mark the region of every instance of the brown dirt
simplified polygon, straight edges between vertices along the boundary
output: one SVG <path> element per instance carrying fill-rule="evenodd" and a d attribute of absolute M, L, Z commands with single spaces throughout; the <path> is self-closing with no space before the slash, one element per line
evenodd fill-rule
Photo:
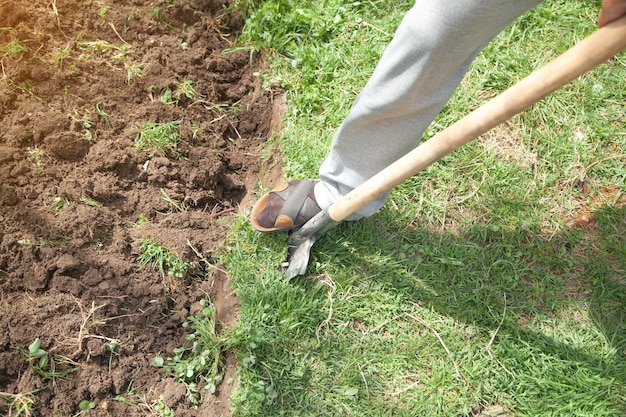
<path fill-rule="evenodd" d="M 233 35 L 243 27 L 241 12 L 228 9 L 229 0 L 131 1 L 109 0 L 0 0 L 0 56 L 1 60 L 0 107 L 0 393 L 0 414 L 16 413 L 9 409 L 8 396 L 35 391 L 33 416 L 70 416 L 78 413 L 81 400 L 93 401 L 97 407 L 80 415 L 152 416 L 159 398 L 179 416 L 196 415 L 210 416 L 229 415 L 228 398 L 234 384 L 222 383 L 216 395 L 207 395 L 196 410 L 186 395 L 185 386 L 149 363 L 158 355 L 172 355 L 173 349 L 184 345 L 188 331 L 181 327 L 187 316 L 200 310 L 199 301 L 209 295 L 220 321 L 228 325 L 236 317 L 236 300 L 230 291 L 229 278 L 214 261 L 233 217 L 245 206 L 259 174 L 260 147 L 278 119 L 273 92 L 264 91 L 253 73 L 263 66 L 262 56 L 245 51 L 223 52 L 232 46 Z M 139 241 L 148 236 L 191 263 L 185 279 L 170 278 L 148 268 L 138 268 Z M 152 154 L 134 147 L 138 122 L 168 122 L 180 119 L 181 138 L 176 153 Z M 41 377 L 27 362 L 27 347 L 38 337 L 51 358 L 56 371 L 73 370 L 65 379 Z M 160 95 L 185 80 L 195 80 L 196 99 L 181 97 L 177 103 L 162 103 Z M 222 372 L 226 379 L 235 377 L 233 355 L 226 353 Z M 115 340 L 120 343 L 112 356 L 105 343 Z M 163 192 L 183 208 L 181 212 L 163 198 Z M 135 405 L 113 400 L 119 394 Z M 9 47 L 23 45 L 21 52 Z"/>

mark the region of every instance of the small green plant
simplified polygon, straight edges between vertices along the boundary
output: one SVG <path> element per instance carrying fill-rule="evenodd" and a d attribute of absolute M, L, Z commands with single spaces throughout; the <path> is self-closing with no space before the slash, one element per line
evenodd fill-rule
<path fill-rule="evenodd" d="M 92 52 L 97 52 L 102 54 L 114 51 L 115 52 L 123 54 L 124 55 L 115 56 L 121 59 L 128 52 L 132 49 L 131 45 L 127 43 L 123 43 L 122 45 L 116 45 L 110 42 L 102 40 L 88 41 L 82 40 L 79 35 L 79 39 L 77 39 L 76 43 L 78 47 L 84 50 Z"/>
<path fill-rule="evenodd" d="M 43 369 L 48 365 L 49 361 L 49 357 L 47 352 L 41 348 L 41 339 L 37 338 L 28 346 L 29 355 L 28 359 L 31 366 L 36 367 Z M 37 362 L 36 364 L 33 362 Z"/>
<path fill-rule="evenodd" d="M 27 359 L 29 364 L 34 371 L 42 377 L 54 380 L 56 378 L 66 378 L 74 369 L 70 369 L 63 371 L 58 371 L 54 370 L 54 362 L 50 360 L 48 352 L 41 348 L 41 340 L 37 337 L 28 347 Z M 45 368 L 50 368 L 49 370 Z"/>
<path fill-rule="evenodd" d="M 62 69 L 64 60 L 69 56 L 70 52 L 70 48 L 69 46 L 65 48 L 61 48 L 55 47 L 52 52 L 52 59 L 54 63 L 54 65 Z"/>
<path fill-rule="evenodd" d="M 195 89 L 195 81 L 191 80 L 186 80 L 176 84 L 177 90 L 176 88 L 175 96 L 179 99 L 185 97 L 190 100 L 195 100 L 198 95 Z"/>
<path fill-rule="evenodd" d="M 76 414 L 75 413 L 74 417 L 77 417 L 86 412 L 95 408 L 96 406 L 95 402 L 94 401 L 86 400 L 81 400 L 78 406 L 80 411 Z"/>
<path fill-rule="evenodd" d="M 119 394 L 112 398 L 113 401 L 119 402 L 129 406 L 134 407 L 138 405 L 129 400 L 123 395 Z"/>
<path fill-rule="evenodd" d="M 52 208 L 55 214 L 57 214 L 64 209 L 70 204 L 69 200 L 63 197 L 58 196 L 53 199 L 52 206 Z"/>
<path fill-rule="evenodd" d="M 163 21 L 163 16 L 159 7 L 155 7 L 148 15 L 152 18 L 158 21 Z"/>
<path fill-rule="evenodd" d="M 138 396 L 137 391 L 137 387 L 133 387 L 133 380 L 128 385 L 124 392 L 123 392 L 113 397 L 112 396 L 112 400 L 132 407 L 137 407 L 139 404 L 130 400 L 129 398 L 137 398 Z"/>
<path fill-rule="evenodd" d="M 16 55 L 20 60 L 27 51 L 28 53 L 28 48 L 24 45 L 22 43 L 16 36 L 10 42 L 4 45 L 0 46 L 0 51 L 3 55 L 16 58 Z"/>
<path fill-rule="evenodd" d="M 108 114 L 104 110 L 100 108 L 100 103 L 95 104 L 96 112 L 103 120 L 108 128 L 111 128 L 112 126 L 110 122 L 110 118 Z"/>
<path fill-rule="evenodd" d="M 144 77 L 147 72 L 145 64 L 132 61 L 129 56 L 132 50 L 132 45 L 125 43 L 118 45 L 106 41 L 100 40 L 90 41 L 82 40 L 80 34 L 75 44 L 86 53 L 79 55 L 79 59 L 88 61 L 93 59 L 93 53 L 99 54 L 104 58 L 111 58 L 123 64 L 127 74 L 127 83 L 130 84 L 134 79 Z"/>
<path fill-rule="evenodd" d="M 39 389 L 23 393 L 13 394 L 4 392 L 0 392 L 0 398 L 7 402 L 9 417 L 21 417 L 19 416 L 29 417 L 34 408 L 36 401 L 34 394 L 45 389 L 45 388 Z"/>
<path fill-rule="evenodd" d="M 102 207 L 102 203 L 99 202 L 90 197 L 86 196 L 83 196 L 79 198 L 79 202 L 83 203 L 92 207 Z"/>
<path fill-rule="evenodd" d="M 127 73 L 127 84 L 131 84 L 132 80 L 136 78 L 142 78 L 146 75 L 147 71 L 144 63 L 125 62 L 125 66 Z"/>
<path fill-rule="evenodd" d="M 24 93 L 29 95 L 33 98 L 38 101 L 42 101 L 42 99 L 35 94 L 35 92 L 33 82 L 31 79 L 27 79 L 17 83 L 17 84 L 11 81 L 8 82 L 9 84 L 18 89 Z"/>
<path fill-rule="evenodd" d="M 169 203 L 170 204 L 179 212 L 183 212 L 187 210 L 186 202 L 187 198 L 185 196 L 185 199 L 180 203 L 179 203 L 174 200 L 167 194 L 165 190 L 161 188 L 160 191 L 162 199 Z"/>
<path fill-rule="evenodd" d="M 111 364 L 113 356 L 118 356 L 118 353 L 114 350 L 119 346 L 119 342 L 116 340 L 112 340 L 108 342 L 105 345 L 108 351 L 110 352 L 109 357 L 109 364 L 108 362 L 109 374 L 111 371 Z"/>
<path fill-rule="evenodd" d="M 166 87 L 161 92 L 159 96 L 160 100 L 162 103 L 175 106 L 178 105 L 178 100 L 174 98 L 174 95 L 171 89 L 172 88 Z"/>
<path fill-rule="evenodd" d="M 44 165 L 45 152 L 41 149 L 36 147 L 32 148 L 30 146 L 27 150 L 27 158 L 31 165 L 33 170 L 38 171 L 44 171 Z"/>
<path fill-rule="evenodd" d="M 101 8 L 98 14 L 100 18 L 104 21 L 106 17 L 107 14 L 111 8 L 110 6 L 105 6 Z"/>
<path fill-rule="evenodd" d="M 193 101 L 198 97 L 198 93 L 195 89 L 195 81 L 191 80 L 187 80 L 176 83 L 174 91 L 169 87 L 163 88 L 159 95 L 159 100 L 165 104 L 171 105 L 178 106 L 181 99 L 185 98 Z M 152 90 L 157 89 L 153 85 Z"/>
<path fill-rule="evenodd" d="M 191 328 L 193 332 L 187 336 L 187 342 L 191 342 L 191 347 L 182 347 L 174 349 L 174 357 L 166 359 L 160 356 L 156 357 L 150 365 L 160 367 L 175 376 L 177 380 L 187 385 L 187 393 L 192 403 L 197 403 L 203 392 L 215 393 L 223 378 L 220 371 L 222 352 L 231 347 L 231 341 L 228 337 L 217 335 L 215 309 L 208 300 L 204 299 L 200 301 L 204 308 L 195 316 L 190 316 L 182 326 Z"/>
<path fill-rule="evenodd" d="M 123 224 L 126 226 L 135 229 L 141 228 L 142 225 L 150 222 L 150 221 L 145 214 L 141 213 L 140 213 L 136 222 L 127 222 Z"/>
<path fill-rule="evenodd" d="M 91 131 L 95 124 L 91 119 L 91 112 L 86 109 L 80 117 L 77 110 L 72 114 L 68 114 L 68 117 L 72 119 L 78 123 L 82 125 L 85 133 L 85 137 L 89 140 L 93 140 L 93 135 Z"/>
<path fill-rule="evenodd" d="M 16 242 L 20 245 L 27 246 L 32 246 L 36 254 L 42 247 L 47 246 L 57 246 L 71 243 L 71 237 L 63 236 L 57 236 L 57 240 L 47 241 L 42 238 L 43 237 L 39 237 L 35 243 L 29 239 L 21 239 Z"/>
<path fill-rule="evenodd" d="M 150 265 L 153 270 L 158 270 L 162 276 L 167 276 L 175 278 L 185 278 L 189 266 L 189 262 L 183 260 L 176 254 L 164 246 L 156 242 L 149 237 L 145 237 L 142 242 L 139 252 L 138 261 L 141 268 Z"/>
<path fill-rule="evenodd" d="M 152 155 L 163 156 L 170 156 L 175 158 L 179 157 L 177 146 L 181 136 L 179 129 L 180 119 L 175 121 L 163 123 L 147 122 L 140 123 L 137 127 L 138 133 L 135 139 L 135 148 L 148 152 Z"/>
<path fill-rule="evenodd" d="M 152 410 L 156 412 L 158 416 L 163 417 L 175 417 L 174 411 L 168 406 L 164 403 L 164 399 L 163 395 L 160 395 L 158 399 L 151 405 Z"/>

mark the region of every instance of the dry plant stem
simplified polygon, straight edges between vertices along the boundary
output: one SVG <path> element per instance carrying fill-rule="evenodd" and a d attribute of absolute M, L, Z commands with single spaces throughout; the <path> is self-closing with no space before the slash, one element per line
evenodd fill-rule
<path fill-rule="evenodd" d="M 189 240 L 187 240 L 187 244 L 198 257 L 202 261 L 211 269 L 219 271 L 226 275 L 228 275 L 228 273 L 224 270 L 213 264 L 208 261 L 197 248 L 193 246 Z"/>
<path fill-rule="evenodd" d="M 58 29 L 63 36 L 67 39 L 69 39 L 67 35 L 65 34 L 61 28 L 58 9 L 56 5 L 56 0 L 52 0 L 51 5 L 52 10 L 56 20 L 56 24 Z"/>
<path fill-rule="evenodd" d="M 329 306 L 329 312 L 327 318 L 320 323 L 316 330 L 316 335 L 318 342 L 320 339 L 320 332 L 323 327 L 329 324 L 333 314 L 333 296 L 336 291 L 336 286 L 332 279 L 326 274 L 324 278 L 321 282 L 329 287 L 330 289 L 327 302 Z"/>
<path fill-rule="evenodd" d="M 403 316 L 402 315 L 398 315 L 384 322 L 373 328 L 368 331 L 370 333 L 374 333 L 380 330 L 388 324 L 398 319 Z"/>
<path fill-rule="evenodd" d="M 462 376 L 459 370 L 458 366 L 454 360 L 452 355 L 450 351 L 441 337 L 435 329 L 430 326 L 424 321 L 418 317 L 410 313 L 406 313 L 407 316 L 418 322 L 426 327 L 433 332 L 448 355 L 455 369 L 455 373 L 457 378 L 462 379 Z"/>
<path fill-rule="evenodd" d="M 360 22 L 365 26 L 369 27 L 383 34 L 388 37 L 390 37 L 393 35 L 365 21 Z"/>
<path fill-rule="evenodd" d="M 370 392 L 368 384 L 364 374 L 360 365 L 360 364 L 357 363 L 357 366 L 359 370 L 361 377 L 365 385 L 367 396 L 370 397 Z"/>
<path fill-rule="evenodd" d="M 15 394 L 4 392 L 0 392 L 0 396 L 7 401 L 9 401 L 9 412 L 8 417 L 12 417 L 12 410 L 16 407 L 21 413 L 17 415 L 22 415 L 25 417 L 30 417 L 31 415 L 30 409 L 35 403 L 35 399 L 29 395 L 21 393 Z"/>
<path fill-rule="evenodd" d="M 507 302 L 506 293 L 503 294 L 504 300 L 504 308 L 501 320 L 498 326 L 493 333 L 490 340 L 487 345 L 486 347 L 490 354 L 491 356 L 491 347 L 499 330 L 501 327 L 505 319 L 507 310 Z"/>
<path fill-rule="evenodd" d="M 587 172 L 593 167 L 606 161 L 616 159 L 621 159 L 626 158 L 626 154 L 616 154 L 605 157 L 593 162 L 587 166 L 574 178 L 570 179 L 567 183 L 570 184 L 577 180 L 583 182 L 587 175 Z"/>
<path fill-rule="evenodd" d="M 106 306 L 108 304 L 103 304 L 96 307 L 93 301 L 90 309 L 86 310 L 82 303 L 77 299 L 75 301 L 78 305 L 81 311 L 81 315 L 83 319 L 81 324 L 77 338 L 77 351 L 73 354 L 75 355 L 83 351 L 83 342 L 85 338 L 92 337 L 96 337 L 89 334 L 88 326 L 88 322 L 93 316 L 96 311 Z M 92 324 L 99 323 L 96 322 Z"/>
<path fill-rule="evenodd" d="M 128 44 L 120 35 L 113 24 L 114 23 L 109 22 L 109 26 L 110 26 L 117 36 L 124 44 Z"/>
<path fill-rule="evenodd" d="M 412 389 L 416 387 L 420 384 L 420 381 L 419 380 L 412 383 L 403 389 L 399 391 L 395 392 L 390 395 L 393 397 L 398 397 L 404 394 Z"/>
<path fill-rule="evenodd" d="M 508 374 L 513 377 L 516 377 L 511 371 L 507 369 L 501 361 L 497 358 L 496 358 L 491 349 L 491 347 L 499 331 L 503 324 L 506 317 L 507 307 L 507 302 L 506 293 L 503 294 L 504 300 L 504 308 L 501 320 L 498 326 L 493 333 L 486 347 L 486 349 L 491 359 L 496 361 L 504 370 Z"/>

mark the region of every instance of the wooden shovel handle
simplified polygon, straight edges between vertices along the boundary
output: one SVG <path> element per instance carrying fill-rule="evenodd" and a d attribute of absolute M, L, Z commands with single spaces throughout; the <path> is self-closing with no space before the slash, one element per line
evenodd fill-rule
<path fill-rule="evenodd" d="M 502 93 L 425 142 L 383 170 L 330 206 L 327 211 L 334 221 L 341 221 L 438 160 L 510 118 L 581 75 L 609 59 L 626 48 L 626 16 L 601 28 L 564 53 L 537 70 Z"/>

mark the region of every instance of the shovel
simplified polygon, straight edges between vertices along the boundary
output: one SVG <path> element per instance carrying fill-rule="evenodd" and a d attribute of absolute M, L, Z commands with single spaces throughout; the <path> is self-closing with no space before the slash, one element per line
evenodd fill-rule
<path fill-rule="evenodd" d="M 283 265 L 288 279 L 305 274 L 308 263 L 311 248 L 318 238 L 357 211 L 380 197 L 398 185 L 448 154 L 500 124 L 586 72 L 609 59 L 626 48 L 626 16 L 598 29 L 598 30 L 561 55 L 537 70 L 502 93 L 437 134 L 353 190 L 306 222 L 302 227 L 291 233 L 288 239 L 289 248 L 287 260 Z"/>

